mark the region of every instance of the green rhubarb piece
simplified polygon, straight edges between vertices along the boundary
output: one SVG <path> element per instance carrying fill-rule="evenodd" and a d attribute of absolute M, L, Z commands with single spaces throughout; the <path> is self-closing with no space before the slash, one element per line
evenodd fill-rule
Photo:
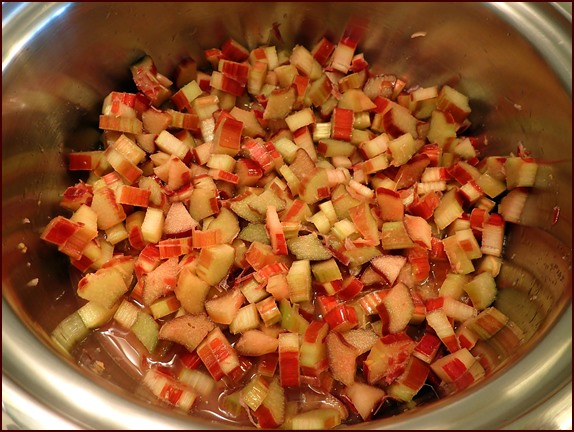
<path fill-rule="evenodd" d="M 259 197 L 256 193 L 251 193 L 240 199 L 230 202 L 230 207 L 232 211 L 242 218 L 249 222 L 256 223 L 260 223 L 265 221 L 265 213 L 261 214 L 253 210 L 250 205 L 254 203 Z"/>
<path fill-rule="evenodd" d="M 104 324 L 111 319 L 117 309 L 117 305 L 111 308 L 107 308 L 95 302 L 91 301 L 83 306 L 77 311 L 81 318 L 87 328 L 91 329 L 99 327 Z"/>
<path fill-rule="evenodd" d="M 341 280 L 343 279 L 339 268 L 334 258 L 313 264 L 311 268 L 314 276 L 317 281 L 321 283 L 330 282 L 336 280 Z"/>
<path fill-rule="evenodd" d="M 159 326 L 152 316 L 140 311 L 136 320 L 131 329 L 140 342 L 144 345 L 147 350 L 151 353 L 155 350 L 158 340 L 159 330 Z"/>
<path fill-rule="evenodd" d="M 284 200 L 277 196 L 277 194 L 272 189 L 267 189 L 261 194 L 257 196 L 257 199 L 250 201 L 249 206 L 252 210 L 262 215 L 266 215 L 267 208 L 272 206 L 276 208 L 277 212 L 283 211 L 286 205 Z"/>
<path fill-rule="evenodd" d="M 311 285 L 312 287 L 311 269 L 309 260 L 299 260 L 293 262 L 287 274 L 287 280 L 289 288 L 289 294 L 291 302 L 298 303 L 311 300 L 312 298 Z"/>
<path fill-rule="evenodd" d="M 60 322 L 52 332 L 51 337 L 58 347 L 62 349 L 66 353 L 70 353 L 75 345 L 87 337 L 90 331 L 88 327 L 84 323 L 79 313 L 75 311 Z"/>
<path fill-rule="evenodd" d="M 281 314 L 281 327 L 286 330 L 295 333 L 303 334 L 309 325 L 309 322 L 303 317 L 299 314 L 298 309 L 292 306 L 290 302 L 286 299 L 282 299 L 280 302 L 279 307 Z"/>
<path fill-rule="evenodd" d="M 491 274 L 486 272 L 480 274 L 474 278 L 464 286 L 464 290 L 466 291 L 470 298 L 474 307 L 478 310 L 482 310 L 488 307 L 494 302 L 497 292 L 496 282 Z"/>
<path fill-rule="evenodd" d="M 270 240 L 264 224 L 260 223 L 248 223 L 240 232 L 238 238 L 245 241 L 252 242 L 259 242 L 270 246 Z"/>
<path fill-rule="evenodd" d="M 388 250 L 409 248 L 414 247 L 414 244 L 409 236 L 403 221 L 394 221 L 392 222 L 387 222 L 383 223 L 381 240 L 383 249 Z"/>
<path fill-rule="evenodd" d="M 324 246 L 316 234 L 312 233 L 307 235 L 301 236 L 287 240 L 287 245 L 290 252 L 295 256 L 297 260 L 303 260 L 320 261 L 329 259 L 332 256 L 328 249 Z"/>
<path fill-rule="evenodd" d="M 355 266 L 359 266 L 368 262 L 377 256 L 381 255 L 381 250 L 374 246 L 367 247 L 359 247 L 343 251 L 343 254 L 348 257 L 350 261 L 349 265 L 353 267 Z"/>
<path fill-rule="evenodd" d="M 239 221 L 236 215 L 230 210 L 224 207 L 222 207 L 218 215 L 209 225 L 209 229 L 212 230 L 219 229 L 221 233 L 221 243 L 231 243 L 237 236 L 240 231 Z"/>

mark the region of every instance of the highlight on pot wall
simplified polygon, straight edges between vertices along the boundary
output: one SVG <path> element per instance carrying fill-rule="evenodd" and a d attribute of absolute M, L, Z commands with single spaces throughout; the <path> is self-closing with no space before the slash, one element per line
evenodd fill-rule
<path fill-rule="evenodd" d="M 558 4 L 490 3 L 268 3 L 3 3 L 3 351 L 3 410 L 19 428 L 116 428 L 374 428 L 566 428 L 571 427 L 571 292 L 572 218 L 571 11 Z"/>

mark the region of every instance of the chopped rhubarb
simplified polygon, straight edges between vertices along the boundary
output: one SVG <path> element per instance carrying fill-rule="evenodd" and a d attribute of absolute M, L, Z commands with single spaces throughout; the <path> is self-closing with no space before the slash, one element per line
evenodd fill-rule
<path fill-rule="evenodd" d="M 531 189 L 539 184 L 542 164 L 519 144 L 517 154 L 481 157 L 487 143 L 484 135 L 471 137 L 471 99 L 450 85 L 419 85 L 393 74 L 379 74 L 358 46 L 365 29 L 362 21 L 353 19 L 335 44 L 325 35 L 312 47 L 285 49 L 279 23 L 273 23 L 271 36 L 282 44 L 247 48 L 243 41 L 227 38 L 222 46 L 204 49 L 204 61 L 176 58 L 173 77 L 162 74 L 150 56 L 145 55 L 130 67 L 136 91 L 113 90 L 103 100 L 98 120 L 101 136 L 98 146 L 68 153 L 67 168 L 87 177 L 64 190 L 60 202 L 64 214 L 50 218 L 39 237 L 59 249 L 81 273 L 76 289 L 84 304 L 62 320 L 51 334 L 54 344 L 70 354 L 78 343 L 110 321 L 133 334 L 131 351 L 142 355 L 142 381 L 157 398 L 189 413 L 200 397 L 202 411 L 218 401 L 226 419 L 260 428 L 311 429 L 358 423 L 386 413 L 391 406 L 415 406 L 427 383 L 441 396 L 467 388 L 495 370 L 526 340 L 521 329 L 496 307 L 498 274 L 510 271 L 504 257 L 507 224 L 522 224 Z M 200 71 L 203 62 L 212 68 Z"/>

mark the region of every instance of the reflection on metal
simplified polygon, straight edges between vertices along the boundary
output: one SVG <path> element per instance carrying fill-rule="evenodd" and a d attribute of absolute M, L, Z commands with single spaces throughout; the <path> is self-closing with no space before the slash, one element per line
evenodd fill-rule
<path fill-rule="evenodd" d="M 497 304 L 523 331 L 529 340 L 486 380 L 468 390 L 389 419 L 358 426 L 383 429 L 436 429 L 559 428 L 571 425 L 571 293 L 572 185 L 571 22 L 550 3 L 329 3 L 225 3 L 118 3 L 102 4 L 74 3 L 3 3 L 3 107 L 2 112 L 3 230 L 2 239 L 3 285 L 2 324 L 3 407 L 21 428 L 40 428 L 43 423 L 62 428 L 133 429 L 167 429 L 220 428 L 153 406 L 133 396 L 134 381 L 115 363 L 106 364 L 106 376 L 97 375 L 61 357 L 51 347 L 47 335 L 61 319 L 77 307 L 70 285 L 67 261 L 37 239 L 47 221 L 62 210 L 58 207 L 59 192 L 71 181 L 65 167 L 66 151 L 90 148 L 97 140 L 98 101 L 129 78 L 128 64 L 145 52 L 151 54 L 161 70 L 170 71 L 184 54 L 202 60 L 203 49 L 219 46 L 230 36 L 253 45 L 278 42 L 270 29 L 277 24 L 285 44 L 312 44 L 325 34 L 337 40 L 349 17 L 363 17 L 368 32 L 360 47 L 374 69 L 393 72 L 423 86 L 449 82 L 470 96 L 473 111 L 471 133 L 487 133 L 489 154 L 509 154 L 522 142 L 533 155 L 551 162 L 527 207 L 523 222 L 530 227 L 513 230 L 507 246 L 507 259 L 498 278 L 500 293 Z M 561 208 L 558 222 L 553 224 L 552 209 Z M 16 250 L 19 243 L 27 245 L 26 254 Z M 425 31 L 425 37 L 410 38 L 416 31 Z M 26 284 L 37 276 L 39 285 L 32 287 Z"/>

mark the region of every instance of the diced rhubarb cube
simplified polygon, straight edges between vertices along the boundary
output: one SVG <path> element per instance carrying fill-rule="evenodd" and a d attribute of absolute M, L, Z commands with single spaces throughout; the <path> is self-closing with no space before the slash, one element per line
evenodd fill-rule
<path fill-rule="evenodd" d="M 282 387 L 298 387 L 300 384 L 300 369 L 299 352 L 300 350 L 299 335 L 295 333 L 281 333 L 278 340 L 279 342 L 279 369 L 280 383 Z"/>
<path fill-rule="evenodd" d="M 410 402 L 423 386 L 427 379 L 430 370 L 430 366 L 422 360 L 414 356 L 411 356 L 402 375 L 397 378 L 395 382 L 390 385 L 387 390 L 389 395 L 399 400 L 406 402 Z"/>

